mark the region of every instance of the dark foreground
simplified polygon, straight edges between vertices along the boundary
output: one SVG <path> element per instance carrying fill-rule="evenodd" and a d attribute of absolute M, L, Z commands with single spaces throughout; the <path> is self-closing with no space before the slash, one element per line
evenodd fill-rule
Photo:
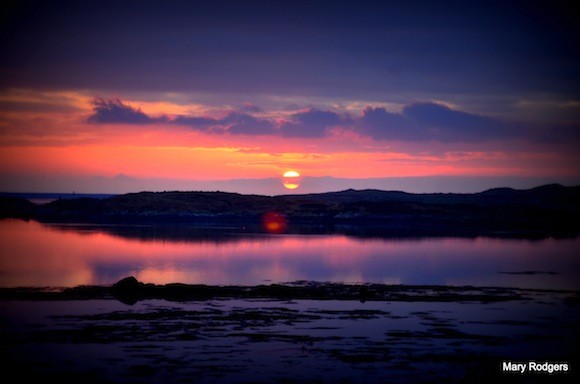
<path fill-rule="evenodd" d="M 499 234 L 517 237 L 567 237 L 580 235 L 580 225 L 577 218 L 580 213 L 580 186 L 545 185 L 527 190 L 500 188 L 472 194 L 414 194 L 395 191 L 365 190 L 350 190 L 317 194 L 266 196 L 219 192 L 144 192 L 98 198 L 63 198 L 44 204 L 35 204 L 25 199 L 28 195 L 0 193 L 0 218 L 34 219 L 41 222 L 86 223 L 185 223 L 202 227 L 233 227 L 262 232 L 279 232 L 356 233 L 361 231 L 381 236 L 495 236 Z M 273 226 L 272 215 L 284 222 Z"/>
<path fill-rule="evenodd" d="M 580 365 L 575 357 L 580 355 L 580 292 L 493 288 L 323 284 L 306 282 L 293 284 L 252 287 L 217 287 L 174 285 L 158 286 L 143 284 L 133 279 L 126 279 L 112 287 L 81 287 L 65 290 L 1 289 L 0 314 L 1 350 L 5 376 L 16 375 L 21 382 L 83 383 L 388 383 L 489 382 L 498 378 L 511 382 L 573 382 Z M 523 374 L 502 371 L 503 362 L 526 363 L 531 361 L 568 364 L 568 372 L 527 372 Z"/>

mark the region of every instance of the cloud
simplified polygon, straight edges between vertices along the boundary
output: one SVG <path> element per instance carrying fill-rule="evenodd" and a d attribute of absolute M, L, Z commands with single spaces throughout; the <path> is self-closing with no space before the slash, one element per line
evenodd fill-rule
<path fill-rule="evenodd" d="M 187 126 L 194 129 L 207 132 L 219 133 L 223 133 L 223 129 L 220 125 L 220 120 L 215 118 L 180 115 L 174 118 L 171 122 L 174 124 L 180 125 Z"/>
<path fill-rule="evenodd" d="M 114 123 L 129 124 L 146 124 L 158 122 L 167 122 L 172 124 L 186 126 L 199 131 L 217 134 L 250 135 L 280 135 L 284 137 L 317 138 L 325 137 L 330 127 L 350 124 L 352 120 L 348 117 L 343 117 L 331 111 L 310 110 L 292 115 L 290 120 L 278 124 L 275 120 L 256 117 L 245 111 L 259 109 L 243 107 L 242 112 L 231 112 L 223 118 L 218 118 L 203 116 L 180 115 L 170 119 L 165 116 L 158 118 L 151 117 L 140 110 L 130 106 L 117 99 L 107 100 L 96 97 L 93 101 L 93 114 L 88 118 L 88 122 L 98 124 Z"/>
<path fill-rule="evenodd" d="M 222 119 L 222 123 L 227 126 L 227 131 L 232 134 L 259 135 L 268 135 L 276 133 L 274 125 L 270 120 L 257 118 L 248 114 L 234 112 L 229 114 L 226 118 Z"/>
<path fill-rule="evenodd" d="M 311 109 L 311 110 L 292 115 L 292 120 L 281 124 L 280 129 L 281 136 L 288 137 L 315 138 L 321 138 L 326 136 L 329 128 L 347 123 L 349 119 L 343 118 L 339 115 L 330 111 L 323 111 Z"/>
<path fill-rule="evenodd" d="M 148 124 L 158 122 L 166 121 L 167 117 L 154 118 L 150 117 L 144 113 L 138 108 L 135 108 L 125 104 L 119 99 L 114 99 L 108 100 L 100 98 L 96 98 L 92 100 L 93 108 L 93 114 L 86 120 L 90 123 L 99 124 Z"/>
<path fill-rule="evenodd" d="M 304 138 L 317 139 L 327 137 L 334 126 L 344 128 L 376 140 L 390 140 L 416 142 L 428 141 L 454 143 L 461 142 L 485 142 L 513 137 L 515 127 L 498 120 L 480 115 L 455 110 L 440 104 L 428 102 L 412 104 L 404 107 L 402 113 L 392 113 L 381 107 L 369 107 L 364 110 L 361 116 L 353 117 L 329 111 L 313 109 L 291 115 L 289 120 L 278 123 L 269 119 L 256 117 L 246 112 L 232 112 L 225 117 L 220 119 L 207 117 L 179 116 L 172 123 L 189 126 L 196 129 L 219 134 L 228 133 L 238 135 L 276 135 L 288 138 Z"/>
<path fill-rule="evenodd" d="M 243 112 L 254 113 L 258 113 L 262 111 L 262 109 L 252 103 L 246 102 L 241 109 Z"/>
<path fill-rule="evenodd" d="M 172 119 L 165 116 L 157 118 L 151 117 L 143 112 L 139 109 L 126 104 L 119 99 L 114 99 L 108 100 L 100 98 L 96 98 L 92 101 L 93 107 L 93 114 L 89 116 L 87 120 L 89 123 L 100 124 L 115 123 L 120 124 L 146 124 L 164 122 L 186 126 L 198 130 L 210 133 L 222 134 L 226 133 L 246 135 L 267 135 L 276 133 L 274 124 L 271 120 L 257 118 L 247 113 L 239 112 L 232 112 L 225 117 L 220 119 L 211 117 L 180 115 Z"/>
<path fill-rule="evenodd" d="M 101 124 L 113 123 L 122 124 L 141 124 L 164 123 L 185 126 L 203 132 L 217 134 L 275 136 L 289 138 L 321 139 L 329 136 L 332 128 L 338 127 L 375 140 L 387 141 L 457 143 L 478 143 L 519 139 L 540 143 L 549 142 L 578 142 L 579 138 L 577 124 L 565 125 L 523 125 L 516 122 L 505 122 L 494 118 L 452 109 L 444 105 L 431 102 L 416 103 L 405 106 L 400 113 L 392 113 L 381 107 L 367 107 L 358 117 L 326 110 L 311 109 L 291 115 L 289 119 L 280 122 L 273 118 L 257 117 L 245 110 L 232 112 L 221 118 L 203 116 L 181 115 L 171 118 L 164 115 L 160 117 L 152 117 L 118 99 L 107 100 L 96 97 L 93 101 L 93 114 L 88 117 L 88 123 Z"/>
<path fill-rule="evenodd" d="M 325 137 L 329 128 L 346 122 L 350 119 L 344 118 L 337 114 L 329 111 L 310 110 L 305 112 L 297 113 L 291 116 L 291 120 L 277 124 L 274 120 L 256 117 L 248 113 L 242 112 L 232 112 L 222 119 L 204 117 L 186 116 L 179 116 L 172 121 L 174 123 L 188 126 L 196 129 L 214 133 L 227 133 L 237 135 L 280 135 L 284 137 L 301 138 L 320 138 Z"/>
<path fill-rule="evenodd" d="M 357 128 L 359 132 L 374 139 L 413 141 L 421 136 L 420 128 L 413 126 L 413 121 L 400 114 L 392 113 L 381 107 L 373 108 L 369 107 L 364 110 L 362 115 L 357 121 Z"/>
<path fill-rule="evenodd" d="M 436 6 L 425 0 L 406 2 L 381 1 L 356 6 L 350 2 L 284 2 L 198 2 L 111 1 L 85 2 L 64 0 L 56 2 L 26 2 L 13 17 L 3 18 L 0 52 L 10 52 L 3 59 L 0 83 L 1 89 L 60 89 L 99 92 L 185 94 L 253 98 L 261 95 L 309 99 L 309 103 L 323 98 L 332 101 L 363 99 L 378 103 L 386 94 L 390 102 L 397 102 L 409 95 L 427 99 L 445 96 L 451 100 L 484 100 L 490 109 L 505 108 L 505 99 L 528 99 L 552 94 L 557 99 L 578 100 L 580 93 L 580 77 L 577 70 L 577 43 L 580 33 L 574 11 L 568 13 L 563 1 L 543 2 L 468 1 L 464 2 L 446 1 Z"/>
<path fill-rule="evenodd" d="M 184 116 L 179 116 L 172 120 L 173 124 L 184 125 L 202 131 L 221 134 L 228 133 L 239 135 L 266 135 L 275 133 L 274 124 L 270 121 L 266 119 L 260 119 L 246 113 L 232 112 L 224 118 L 219 119 L 208 117 Z"/>
<path fill-rule="evenodd" d="M 417 103 L 403 108 L 403 115 L 414 120 L 422 127 L 428 130 L 433 136 L 441 141 L 476 141 L 505 138 L 511 135 L 510 127 L 506 124 L 497 120 L 483 116 L 453 110 L 444 105 L 432 103 Z"/>
<path fill-rule="evenodd" d="M 443 105 L 429 102 L 427 103 L 417 103 L 406 106 L 400 114 L 391 113 L 382 108 L 366 108 L 359 120 L 357 129 L 361 133 L 376 139 L 411 141 L 464 142 L 477 142 L 508 138 L 513 136 L 513 127 L 501 121 L 483 116 L 455 110 Z"/>

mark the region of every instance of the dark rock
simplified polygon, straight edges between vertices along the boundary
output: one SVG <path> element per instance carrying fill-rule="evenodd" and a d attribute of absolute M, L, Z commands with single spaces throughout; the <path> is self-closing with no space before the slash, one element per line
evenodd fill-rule
<path fill-rule="evenodd" d="M 135 304 L 139 299 L 143 296 L 144 284 L 140 282 L 134 277 L 130 276 L 122 279 L 113 285 L 112 290 L 112 294 L 120 301 L 126 304 L 131 305 Z"/>
<path fill-rule="evenodd" d="M 135 277 L 131 276 L 122 279 L 113 285 L 114 290 L 115 289 L 122 290 L 128 290 L 137 289 L 143 285 L 143 283 L 140 283 Z"/>

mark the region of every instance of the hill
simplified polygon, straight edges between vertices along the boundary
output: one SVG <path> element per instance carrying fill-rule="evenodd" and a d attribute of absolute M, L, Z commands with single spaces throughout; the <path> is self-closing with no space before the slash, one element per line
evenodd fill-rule
<path fill-rule="evenodd" d="M 258 224 L 266 212 L 278 212 L 294 224 L 377 226 L 396 228 L 476 228 L 487 231 L 532 231 L 560 233 L 578 233 L 580 229 L 579 217 L 580 209 L 580 187 L 566 187 L 559 185 L 547 185 L 527 190 L 517 190 L 506 188 L 495 189 L 473 194 L 414 194 L 396 191 L 366 190 L 352 190 L 315 194 L 267 196 L 219 192 L 141 192 L 102 198 L 85 198 L 57 200 L 47 204 L 33 204 L 26 200 L 14 198 L 0 198 L 0 217 L 13 217 L 30 218 L 46 221 L 185 222 L 203 224 L 243 223 Z"/>

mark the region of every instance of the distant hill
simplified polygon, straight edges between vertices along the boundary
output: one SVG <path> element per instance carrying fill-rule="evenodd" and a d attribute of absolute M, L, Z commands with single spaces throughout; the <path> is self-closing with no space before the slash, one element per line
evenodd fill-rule
<path fill-rule="evenodd" d="M 389 228 L 468 228 L 486 231 L 521 231 L 575 234 L 580 232 L 580 187 L 566 187 L 559 185 L 547 185 L 527 190 L 517 190 L 506 188 L 495 189 L 473 194 L 432 193 L 426 194 L 414 194 L 396 191 L 366 190 L 352 190 L 315 194 L 267 196 L 219 192 L 141 192 L 102 198 L 61 199 L 45 204 L 33 204 L 26 200 L 12 197 L 0 197 L 0 217 L 13 217 L 32 218 L 44 221 L 113 221 L 132 222 L 136 221 L 210 223 L 258 223 L 266 212 L 276 211 L 293 223 L 328 225 L 359 225 Z"/>

